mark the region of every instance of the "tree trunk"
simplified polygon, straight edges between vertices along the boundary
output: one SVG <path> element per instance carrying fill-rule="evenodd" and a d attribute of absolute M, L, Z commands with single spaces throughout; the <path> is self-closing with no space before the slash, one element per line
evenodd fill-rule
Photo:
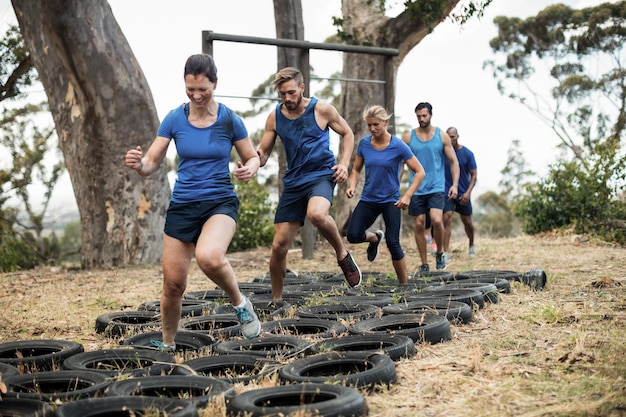
<path fill-rule="evenodd" d="M 304 29 L 301 0 L 274 0 L 274 9 L 276 32 L 276 38 L 283 39 L 304 40 Z M 313 259 L 314 255 L 314 251 L 317 234 L 315 228 L 307 218 L 300 232 L 302 243 L 302 257 L 305 259 Z M 301 67 L 302 50 L 297 48 L 293 48 L 277 47 L 277 65 L 279 70 L 287 66 L 292 66 L 297 68 Z M 281 142 L 277 142 L 277 149 L 279 157 L 279 194 L 282 193 L 282 178 L 287 165 L 285 152 Z"/>
<path fill-rule="evenodd" d="M 82 268 L 123 266 L 128 264 L 151 263 L 158 262 L 161 256 L 164 219 L 170 193 L 165 165 L 147 179 L 124 167 L 125 151 L 138 145 L 147 150 L 154 136 L 159 124 L 153 99 L 144 76 L 106 0 L 94 0 L 87 2 L 80 0 L 11 0 L 21 31 L 46 92 L 58 135 L 66 166 L 70 176 L 80 215 L 82 244 Z"/>
<path fill-rule="evenodd" d="M 371 0 L 342 0 L 343 25 L 342 30 L 351 37 L 354 44 L 371 45 L 379 47 L 394 48 L 399 49 L 399 55 L 393 59 L 393 79 L 395 80 L 398 68 L 409 51 L 414 47 L 451 12 L 460 0 L 442 0 L 446 4 L 441 17 L 428 27 L 419 19 L 412 18 L 407 9 L 395 18 L 386 17 Z M 385 84 L 378 84 L 351 82 L 344 82 L 341 94 L 340 112 L 353 130 L 355 137 L 355 145 L 351 161 L 353 162 L 358 141 L 368 133 L 361 114 L 367 107 L 374 104 L 385 105 Z M 343 53 L 343 78 L 350 79 L 385 80 L 385 58 L 378 55 Z M 349 199 L 345 196 L 345 184 L 341 185 L 336 197 L 335 218 L 341 233 L 345 232 L 350 216 L 360 197 L 363 183 L 361 178 L 355 196 Z M 433 64 L 435 57 L 427 57 L 429 64 Z M 415 105 L 421 99 L 417 96 Z"/>

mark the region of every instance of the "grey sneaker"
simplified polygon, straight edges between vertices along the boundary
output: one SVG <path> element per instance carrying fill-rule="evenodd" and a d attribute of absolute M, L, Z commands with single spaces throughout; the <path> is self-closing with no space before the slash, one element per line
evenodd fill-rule
<path fill-rule="evenodd" d="M 437 253 L 436 256 L 436 269 L 439 270 L 445 270 L 446 268 L 446 262 L 444 253 L 443 252 L 441 253 Z"/>
<path fill-rule="evenodd" d="M 448 252 L 444 252 L 444 257 L 446 264 L 446 265 L 450 263 L 452 261 L 452 257 L 450 253 Z"/>
<path fill-rule="evenodd" d="M 430 272 L 428 264 L 422 264 L 420 267 L 420 273 L 426 273 Z"/>
<path fill-rule="evenodd" d="M 379 248 L 381 243 L 384 238 L 384 233 L 382 230 L 378 230 L 374 233 L 376 234 L 378 238 L 377 242 L 373 243 L 369 243 L 369 245 L 367 249 L 367 258 L 369 262 L 373 262 L 376 258 L 379 252 Z"/>
<path fill-rule="evenodd" d="M 256 338 L 259 334 L 261 329 L 261 325 L 259 319 L 255 313 L 252 305 L 248 298 L 242 295 L 245 303 L 243 307 L 235 307 L 235 314 L 241 326 L 242 333 L 245 337 L 249 339 Z"/>
<path fill-rule="evenodd" d="M 346 280 L 351 288 L 358 287 L 361 283 L 362 279 L 362 275 L 360 270 L 358 266 L 353 259 L 349 252 L 345 258 L 338 262 L 338 263 L 342 270 Z"/>
<path fill-rule="evenodd" d="M 469 254 L 468 252 L 469 257 L 475 257 L 476 255 L 476 247 L 473 245 L 472 244 L 469 248 Z"/>
<path fill-rule="evenodd" d="M 175 353 L 176 349 L 176 344 L 170 345 L 164 344 L 162 341 L 158 340 L 151 340 L 150 342 L 153 347 L 162 352 L 170 353 L 171 354 Z"/>

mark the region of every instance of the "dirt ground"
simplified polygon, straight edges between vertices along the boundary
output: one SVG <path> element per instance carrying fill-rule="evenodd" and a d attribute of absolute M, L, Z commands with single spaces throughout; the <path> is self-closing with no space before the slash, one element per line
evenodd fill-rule
<path fill-rule="evenodd" d="M 434 345 L 418 344 L 416 357 L 396 362 L 398 383 L 374 393 L 365 393 L 371 417 L 416 416 L 626 416 L 626 249 L 572 235 L 551 234 L 542 236 L 477 240 L 478 256 L 469 259 L 465 239 L 453 240 L 451 271 L 486 270 L 505 270 L 521 272 L 538 268 L 547 272 L 548 284 L 541 292 L 518 283 L 513 284 L 511 293 L 501 295 L 499 302 L 476 311 L 474 321 L 468 324 L 452 326 L 452 340 Z M 61 268 L 49 268 L 0 275 L 0 342 L 35 339 L 65 339 L 80 342 L 86 351 L 115 346 L 117 342 L 95 333 L 94 324 L 98 315 L 119 310 L 135 310 L 140 303 L 159 299 L 161 275 L 159 266 L 106 270 L 74 271 Z M 229 259 L 240 281 L 248 281 L 267 272 L 270 248 L 230 254 Z M 328 244 L 319 243 L 314 260 L 303 260 L 299 251 L 293 250 L 288 259 L 288 267 L 295 272 L 340 271 Z M 389 255 L 384 246 L 374 264 L 365 260 L 365 244 L 348 246 L 363 271 L 392 272 Z M 194 267 L 190 275 L 188 291 L 211 289 L 216 287 Z M 410 272 L 421 264 L 412 238 L 403 241 Z M 430 265 L 434 270 L 434 257 L 429 255 Z M 238 390 L 254 389 L 246 385 Z"/>

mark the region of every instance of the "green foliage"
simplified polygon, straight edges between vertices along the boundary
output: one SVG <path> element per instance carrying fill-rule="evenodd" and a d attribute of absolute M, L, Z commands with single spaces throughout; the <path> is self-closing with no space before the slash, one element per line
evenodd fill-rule
<path fill-rule="evenodd" d="M 76 263 L 80 263 L 81 239 L 81 227 L 80 222 L 76 221 L 65 224 L 63 235 L 60 242 L 60 261 Z"/>
<path fill-rule="evenodd" d="M 525 232 L 533 234 L 565 227 L 573 226 L 575 232 L 593 234 L 606 240 L 626 244 L 626 202 L 622 193 L 626 179 L 626 157 L 616 152 L 619 142 L 611 141 L 597 146 L 596 156 L 590 160 L 591 171 L 582 170 L 580 161 L 561 161 L 550 167 L 548 178 L 527 187 L 527 194 L 521 197 L 513 206 L 514 212 L 523 222 L 522 227 Z"/>
<path fill-rule="evenodd" d="M 480 228 L 480 234 L 489 236 L 495 238 L 502 238 L 516 235 L 518 226 L 515 218 L 513 214 L 509 203 L 504 194 L 500 194 L 490 191 L 483 194 L 478 197 L 478 206 L 481 210 L 480 215 L 476 215 L 476 222 Z"/>
<path fill-rule="evenodd" d="M 275 206 L 269 199 L 269 194 L 257 180 L 254 178 L 247 183 L 235 182 L 235 189 L 240 200 L 240 205 L 237 226 L 237 230 L 229 248 L 229 252 L 234 252 L 262 246 L 267 246 L 271 245 L 273 238 L 273 217 Z"/>
<path fill-rule="evenodd" d="M 514 213 L 521 219 L 523 230 L 528 233 L 537 233 L 572 226 L 577 233 L 590 233 L 607 240 L 626 244 L 626 212 L 623 191 L 625 180 L 626 161 L 620 139 L 626 128 L 626 56 L 624 48 L 626 37 L 626 0 L 577 10 L 562 4 L 548 6 L 539 13 L 524 20 L 514 17 L 499 16 L 494 21 L 500 33 L 489 42 L 498 59 L 484 63 L 493 69 L 501 92 L 518 101 L 534 113 L 550 127 L 560 141 L 560 147 L 566 151 L 549 169 L 548 177 L 535 184 L 519 181 L 518 175 L 525 171 L 509 160 L 505 190 L 512 193 L 515 185 L 523 190 L 509 200 L 512 204 Z M 535 90 L 537 85 L 545 85 L 546 81 L 551 85 L 543 92 Z"/>
<path fill-rule="evenodd" d="M 30 86 L 37 79 L 37 75 L 26 47 L 25 46 L 18 27 L 11 25 L 0 41 L 0 55 L 2 58 L 0 61 L 0 101 L 22 97 L 24 87 Z"/>

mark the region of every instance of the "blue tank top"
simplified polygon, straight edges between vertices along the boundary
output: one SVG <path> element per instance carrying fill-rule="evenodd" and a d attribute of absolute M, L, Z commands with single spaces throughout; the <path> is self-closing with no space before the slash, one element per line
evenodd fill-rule
<path fill-rule="evenodd" d="M 311 97 L 309 104 L 302 115 L 294 120 L 289 119 L 281 114 L 281 104 L 276 105 L 276 132 L 282 142 L 286 152 L 287 166 L 283 180 L 284 188 L 297 188 L 321 177 L 330 176 L 335 172 L 331 169 L 336 163 L 335 157 L 330 148 L 329 133 L 329 128 L 321 129 L 316 122 L 314 109 L 318 99 Z"/>
<path fill-rule="evenodd" d="M 417 136 L 414 128 L 411 131 L 409 146 L 425 170 L 426 176 L 420 186 L 414 195 L 423 195 L 441 192 L 445 192 L 445 177 L 443 143 L 440 134 L 440 129 L 437 127 L 435 133 L 432 138 L 426 141 L 421 141 Z M 412 182 L 414 175 L 413 171 L 410 171 L 409 185 Z"/>

